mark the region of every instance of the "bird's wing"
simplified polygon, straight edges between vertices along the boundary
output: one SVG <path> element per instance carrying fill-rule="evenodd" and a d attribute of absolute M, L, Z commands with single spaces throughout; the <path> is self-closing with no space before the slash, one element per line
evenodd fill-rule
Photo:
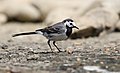
<path fill-rule="evenodd" d="M 56 34 L 54 33 L 60 34 L 65 32 L 65 27 L 62 25 L 64 24 L 58 23 L 57 24 L 47 27 L 43 29 L 40 29 L 40 31 L 44 33 L 44 32 L 48 34 Z"/>

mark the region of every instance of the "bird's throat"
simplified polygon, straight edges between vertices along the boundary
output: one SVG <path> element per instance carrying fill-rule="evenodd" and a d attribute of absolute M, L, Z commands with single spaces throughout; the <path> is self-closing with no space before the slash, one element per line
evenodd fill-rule
<path fill-rule="evenodd" d="M 72 28 L 67 27 L 66 35 L 69 37 L 70 36 L 72 32 Z"/>

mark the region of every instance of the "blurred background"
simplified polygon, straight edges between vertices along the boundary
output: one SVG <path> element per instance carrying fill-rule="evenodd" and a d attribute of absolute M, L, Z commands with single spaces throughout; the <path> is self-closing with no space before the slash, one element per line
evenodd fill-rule
<path fill-rule="evenodd" d="M 71 37 L 73 39 L 85 37 L 94 36 L 98 36 L 115 31 L 120 31 L 120 22 L 119 18 L 120 10 L 120 0 L 0 0 L 0 30 L 1 28 L 0 35 L 0 39 L 8 38 L 13 33 L 25 31 L 33 31 L 38 28 L 41 28 L 52 24 L 63 20 L 67 18 L 71 18 L 72 19 L 76 22 L 77 26 L 79 26 L 80 30 L 75 30 Z M 84 34 L 85 33 L 87 34 Z"/>
<path fill-rule="evenodd" d="M 0 73 L 120 73 L 120 19 L 120 0 L 0 0 Z M 23 37 L 23 36 L 13 38 L 12 35 L 16 33 L 31 31 L 33 31 L 39 28 L 43 28 L 45 27 L 64 20 L 64 19 L 69 18 L 70 18 L 74 20 L 76 24 L 80 29 L 78 30 L 74 30 L 71 36 L 70 35 L 70 39 L 56 43 L 62 48 L 59 50 L 66 51 L 64 52 L 57 53 L 57 49 L 53 47 L 53 49 L 55 53 L 50 53 L 51 51 L 46 43 L 47 41 L 44 36 L 39 36 L 35 35 Z M 75 39 L 76 40 L 71 40 L 71 39 Z"/>

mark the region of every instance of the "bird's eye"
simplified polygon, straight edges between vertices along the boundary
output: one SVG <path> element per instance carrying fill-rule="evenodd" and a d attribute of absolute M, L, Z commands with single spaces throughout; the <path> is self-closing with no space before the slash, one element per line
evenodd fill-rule
<path fill-rule="evenodd" d="M 72 23 L 69 24 L 72 25 Z"/>

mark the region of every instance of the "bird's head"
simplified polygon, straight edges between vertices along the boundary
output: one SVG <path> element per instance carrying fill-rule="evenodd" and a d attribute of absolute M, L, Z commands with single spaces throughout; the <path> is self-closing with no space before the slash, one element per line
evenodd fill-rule
<path fill-rule="evenodd" d="M 69 28 L 74 28 L 79 29 L 76 25 L 74 21 L 71 19 L 66 19 L 64 20 L 63 21 L 64 25 Z"/>

